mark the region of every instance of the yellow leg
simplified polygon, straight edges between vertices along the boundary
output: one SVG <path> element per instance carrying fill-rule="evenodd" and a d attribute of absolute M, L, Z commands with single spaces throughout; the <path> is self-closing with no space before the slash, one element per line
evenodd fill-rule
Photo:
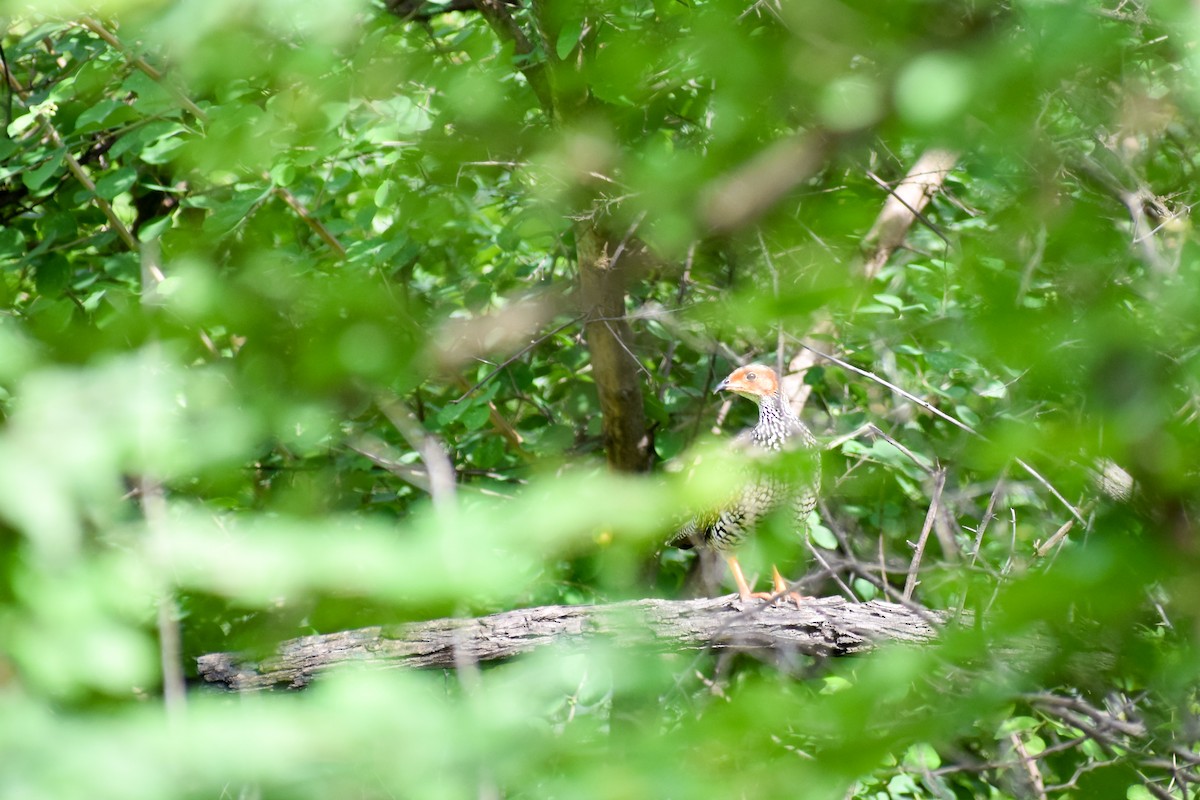
<path fill-rule="evenodd" d="M 740 599 L 745 602 L 753 598 L 772 600 L 776 598 L 773 594 L 764 592 L 752 592 L 746 580 L 743 572 L 735 556 L 731 555 L 727 557 L 727 562 L 735 581 Z"/>
<path fill-rule="evenodd" d="M 734 555 L 727 556 L 727 562 L 735 581 L 740 599 L 744 602 L 749 600 L 752 594 L 739 563 Z"/>
<path fill-rule="evenodd" d="M 783 579 L 776 566 L 772 565 L 774 596 L 779 597 L 787 596 L 794 601 L 799 610 L 802 606 L 802 601 L 806 598 L 798 592 L 790 589 L 788 583 Z"/>

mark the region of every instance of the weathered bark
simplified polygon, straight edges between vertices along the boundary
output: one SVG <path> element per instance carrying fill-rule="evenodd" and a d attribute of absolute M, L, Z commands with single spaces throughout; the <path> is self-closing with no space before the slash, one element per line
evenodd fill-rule
<path fill-rule="evenodd" d="M 891 191 L 879 215 L 864 240 L 863 275 L 868 280 L 872 279 L 906 238 L 912 225 L 919 218 L 927 204 L 941 188 L 949 172 L 958 161 L 957 152 L 934 148 L 923 153 L 898 185 Z"/>
<path fill-rule="evenodd" d="M 581 308 L 585 321 L 585 332 L 591 358 L 592 376 L 598 391 L 602 415 L 603 440 L 609 465 L 617 470 L 633 472 L 645 470 L 648 464 L 648 442 L 639 367 L 631 347 L 632 331 L 625 317 L 625 270 L 610 250 L 606 237 L 588 220 L 575 225 L 576 246 L 579 272 Z"/>
<path fill-rule="evenodd" d="M 767 606 L 756 600 L 744 605 L 735 595 L 686 601 L 640 600 L 601 606 L 550 606 L 516 610 L 473 619 L 443 619 L 390 627 L 376 627 L 300 638 L 281 643 L 275 654 L 257 663 L 231 653 L 211 653 L 198 658 L 198 673 L 206 681 L 233 691 L 303 688 L 322 672 L 340 664 L 355 662 L 386 668 L 446 668 L 513 657 L 549 645 L 581 645 L 603 639 L 620 646 L 643 647 L 663 652 L 699 651 L 706 648 L 791 655 L 842 656 L 865 652 L 884 642 L 928 643 L 938 635 L 937 624 L 946 622 L 948 614 L 881 602 L 850 603 L 839 597 L 808 599 L 799 610 L 790 604 Z"/>

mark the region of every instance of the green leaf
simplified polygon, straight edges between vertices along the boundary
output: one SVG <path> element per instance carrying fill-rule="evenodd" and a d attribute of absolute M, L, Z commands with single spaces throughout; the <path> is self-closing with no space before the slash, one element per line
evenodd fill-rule
<path fill-rule="evenodd" d="M 25 237 L 23 232 L 17 227 L 11 226 L 9 227 L 0 228 L 0 256 L 9 259 L 14 259 L 20 255 L 24 255 L 25 245 Z"/>
<path fill-rule="evenodd" d="M 996 731 L 995 738 L 1000 739 L 1008 738 L 1011 734 L 1018 732 L 1035 730 L 1040 727 L 1042 723 L 1039 719 L 1029 716 L 1014 716 L 1003 721 Z"/>
<path fill-rule="evenodd" d="M 297 173 L 295 165 L 289 162 L 280 162 L 271 167 L 270 174 L 273 183 L 278 186 L 287 186 L 295 182 Z"/>
<path fill-rule="evenodd" d="M 838 542 L 832 531 L 817 521 L 809 523 L 809 535 L 814 544 L 826 550 L 837 550 L 838 546 Z"/>
<path fill-rule="evenodd" d="M 395 181 L 389 179 L 381 182 L 374 195 L 374 202 L 377 207 L 382 208 L 388 207 L 392 198 L 396 196 L 397 186 Z"/>
<path fill-rule="evenodd" d="M 68 286 L 71 272 L 70 264 L 66 257 L 59 253 L 51 253 L 37 260 L 35 271 L 35 283 L 38 293 L 49 296 L 57 296 Z"/>
<path fill-rule="evenodd" d="M 108 152 L 109 158 L 116 159 L 129 153 L 140 154 L 144 147 L 165 137 L 182 134 L 185 130 L 179 122 L 168 120 L 155 120 L 142 125 L 137 126 L 117 138 Z"/>
<path fill-rule="evenodd" d="M 941 766 L 942 760 L 936 749 L 932 745 L 925 743 L 917 743 L 908 748 L 903 759 L 903 764 L 913 770 L 927 771 L 934 770 Z"/>
<path fill-rule="evenodd" d="M 448 403 L 440 409 L 436 415 L 436 420 L 439 427 L 445 427 L 457 421 L 470 406 L 468 402 L 465 401 L 460 403 Z"/>
<path fill-rule="evenodd" d="M 885 315 L 894 315 L 898 312 L 895 307 L 883 304 L 875 303 L 866 303 L 859 307 L 859 313 Z"/>
<path fill-rule="evenodd" d="M 164 231 L 170 227 L 173 219 L 172 215 L 166 215 L 152 220 L 141 226 L 138 232 L 138 239 L 142 242 L 148 242 L 158 238 Z"/>
<path fill-rule="evenodd" d="M 680 432 L 667 430 L 655 436 L 655 451 L 659 458 L 666 462 L 678 457 L 683 450 L 687 443 L 687 436 Z"/>
<path fill-rule="evenodd" d="M 123 104 L 114 99 L 102 99 L 94 105 L 82 112 L 76 119 L 75 127 L 76 133 L 85 130 L 90 126 L 101 127 L 105 119 L 116 109 Z"/>
<path fill-rule="evenodd" d="M 844 677 L 836 675 L 827 675 L 822 678 L 822 683 L 821 694 L 833 694 L 853 688 L 853 684 Z"/>
<path fill-rule="evenodd" d="M 874 294 L 874 299 L 886 306 L 892 307 L 898 311 L 904 307 L 904 303 L 902 299 L 894 295 L 884 293 Z"/>
<path fill-rule="evenodd" d="M 215 212 L 204 220 L 204 231 L 220 235 L 228 232 L 239 225 L 244 223 L 254 207 L 266 197 L 270 190 L 255 187 L 237 192 L 234 196 L 216 206 Z"/>
<path fill-rule="evenodd" d="M 38 124 L 40 120 L 39 115 L 33 111 L 18 115 L 7 127 L 7 134 L 11 139 L 16 140 L 29 130 Z"/>
<path fill-rule="evenodd" d="M 866 579 L 859 577 L 852 580 L 852 587 L 857 595 L 864 601 L 869 601 L 874 599 L 879 595 L 879 591 L 875 585 Z"/>
<path fill-rule="evenodd" d="M 138 180 L 137 172 L 132 167 L 122 167 L 114 172 L 108 173 L 96 181 L 96 191 L 99 197 L 109 200 L 114 199 L 117 195 L 128 191 Z"/>
<path fill-rule="evenodd" d="M 555 45 L 555 52 L 560 60 L 566 59 L 579 42 L 583 31 L 583 17 L 578 17 L 567 21 L 560 30 Z"/>
<path fill-rule="evenodd" d="M 64 150 L 57 150 L 52 152 L 46 160 L 38 167 L 30 171 L 22 173 L 22 183 L 31 191 L 36 192 L 53 176 L 59 171 L 63 164 Z"/>
<path fill-rule="evenodd" d="M 141 70 L 132 70 L 122 85 L 122 90 L 131 93 L 135 96 L 134 104 L 137 111 L 144 116 L 151 117 L 174 114 L 178 114 L 180 109 L 179 101 L 169 91 L 148 75 Z"/>
<path fill-rule="evenodd" d="M 490 410 L 486 403 L 479 403 L 469 407 L 460 417 L 461 421 L 468 431 L 477 431 L 489 422 Z"/>
<path fill-rule="evenodd" d="M 160 137 L 140 150 L 139 155 L 142 161 L 152 165 L 165 164 L 169 162 L 177 150 L 186 143 L 181 135 L 182 131 L 176 130 Z"/>

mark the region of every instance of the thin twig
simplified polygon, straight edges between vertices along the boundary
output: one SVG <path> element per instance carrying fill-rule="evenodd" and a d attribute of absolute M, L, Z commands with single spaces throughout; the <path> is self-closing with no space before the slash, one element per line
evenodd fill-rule
<path fill-rule="evenodd" d="M 1010 742 L 1018 755 L 1036 796 L 1040 800 L 1047 800 L 1044 780 L 1036 761 L 1030 755 L 1024 743 L 1018 733 L 1014 731 L 1010 736 Z"/>
<path fill-rule="evenodd" d="M 619 344 L 624 352 L 628 355 L 635 366 L 653 383 L 654 377 L 646 368 L 613 328 L 609 321 L 606 319 L 602 321 L 615 341 Z"/>
<path fill-rule="evenodd" d="M 1020 307 L 1031 286 L 1033 275 L 1042 262 L 1047 241 L 1047 228 L 1043 223 L 1039 228 L 1035 242 L 1034 252 L 1030 256 L 1024 267 L 1016 296 L 1015 304 Z"/>
<path fill-rule="evenodd" d="M 1087 521 L 1076 507 L 1071 503 L 1044 477 L 1026 462 L 1020 458 L 1015 458 L 1016 463 L 1029 473 L 1032 477 L 1044 486 L 1054 497 L 1060 501 L 1081 524 L 1087 527 Z"/>
<path fill-rule="evenodd" d="M 931 625 L 936 623 L 936 617 L 926 608 L 904 597 L 902 593 L 887 582 L 886 577 L 882 580 L 874 575 L 857 560 L 846 535 L 825 507 L 823 501 L 818 500 L 818 506 L 821 511 L 821 516 L 837 539 L 842 550 L 846 554 L 847 564 L 851 572 L 876 587 L 884 596 L 908 609 Z M 887 571 L 881 567 L 881 572 Z"/>
<path fill-rule="evenodd" d="M 572 318 L 535 339 L 502 362 L 479 381 L 468 389 L 459 397 L 451 401 L 452 405 L 460 403 L 491 380 L 504 369 L 553 336 L 564 329 L 582 320 L 582 315 Z"/>
<path fill-rule="evenodd" d="M 969 565 L 973 567 L 977 561 L 986 529 L 995 515 L 994 511 L 997 498 L 1004 486 L 1004 480 L 1008 468 L 1007 464 L 1002 471 L 991 494 L 977 530 Z"/>
<path fill-rule="evenodd" d="M 697 243 L 693 241 L 689 244 L 675 299 L 675 308 L 681 307 L 691 280 L 691 275 Z M 671 338 L 661 361 L 659 369 L 660 379 L 657 393 L 658 399 L 662 400 L 672 369 L 674 355 L 678 345 L 678 339 Z"/>
<path fill-rule="evenodd" d="M 821 352 L 801 342 L 800 346 L 827 360 L 853 372 L 874 381 L 918 405 L 936 416 L 985 441 L 990 441 L 975 429 L 920 398 L 871 372 L 858 367 L 837 357 Z M 1057 499 L 1086 527 L 1087 522 L 1078 509 L 1056 490 L 1048 480 L 1022 459 L 1016 457 L 1015 461 L 1027 472 L 1046 488 Z"/>
<path fill-rule="evenodd" d="M 821 352 L 810 346 L 801 342 L 800 346 L 812 352 L 816 355 L 853 372 L 876 382 L 916 404 L 937 416 L 971 434 L 981 436 L 974 428 L 935 407 L 927 401 L 914 395 L 909 392 L 871 372 L 858 367 L 837 357 Z"/>
<path fill-rule="evenodd" d="M 894 198 L 911 213 L 913 217 L 921 222 L 936 235 L 949 247 L 951 243 L 946 234 L 934 223 L 926 217 L 922 211 L 918 210 L 889 185 L 871 170 L 867 170 L 866 175 Z M 906 180 L 914 176 L 906 176 Z"/>
<path fill-rule="evenodd" d="M 916 546 L 912 562 L 907 576 L 903 594 L 904 600 L 911 600 L 913 591 L 918 583 L 917 577 L 930 531 L 937 514 L 940 500 L 946 479 L 946 473 L 944 469 L 939 469 L 934 474 L 934 485 L 930 503 L 925 521 Z"/>
<path fill-rule="evenodd" d="M 883 439 L 908 458 L 920 469 L 927 475 L 934 475 L 935 469 L 921 461 L 916 453 L 885 432 L 873 423 L 867 423 L 868 431 Z"/>
<path fill-rule="evenodd" d="M 1004 580 L 1011 574 L 1014 564 L 1016 553 L 1016 540 L 1017 530 L 1016 509 L 1010 506 L 1010 545 L 1009 554 L 995 582 L 992 594 L 983 613 L 988 613 L 999 598 Z"/>
<path fill-rule="evenodd" d="M 48 115 L 40 113 L 36 115 L 39 124 L 57 148 L 62 149 L 63 159 L 71 173 L 92 197 L 92 201 L 100 210 L 119 237 L 131 252 L 138 253 L 140 248 L 137 240 L 115 213 L 110 203 L 98 193 L 95 184 L 79 162 L 68 150 L 64 141 Z M 28 110 L 28 94 L 9 70 L 5 67 L 5 76 L 11 90 L 10 97 L 15 96 L 20 102 Z"/>
<path fill-rule="evenodd" d="M 609 263 L 609 269 L 614 268 L 627 247 L 628 243 L 632 238 L 646 215 L 645 210 L 636 217 L 627 230 L 624 236 L 614 251 Z"/>
<path fill-rule="evenodd" d="M 990 523 L 995 516 L 994 510 L 997 499 L 1001 492 L 1009 465 L 1005 465 L 990 495 L 989 500 L 977 529 L 968 568 L 973 568 L 977 562 L 985 533 Z M 967 588 L 963 589 L 955 615 L 956 622 L 960 619 L 965 608 L 967 597 Z"/>
<path fill-rule="evenodd" d="M 273 185 L 272 191 L 280 198 L 337 254 L 339 258 L 345 258 L 347 254 L 346 249 L 321 221 L 311 214 L 303 204 L 290 190 L 278 185 Z M 271 181 L 269 173 L 264 172 L 263 176 L 266 180 Z"/>
<path fill-rule="evenodd" d="M 826 570 L 848 599 L 852 602 L 861 602 L 861 600 L 845 582 L 841 578 L 814 544 L 810 541 L 806 541 L 807 548 L 821 566 Z M 790 582 L 787 590 L 792 591 L 793 586 Z"/>
<path fill-rule="evenodd" d="M 1075 520 L 1068 520 L 1044 543 L 1035 549 L 1035 555 L 1039 558 L 1043 558 L 1068 534 L 1073 527 Z"/>

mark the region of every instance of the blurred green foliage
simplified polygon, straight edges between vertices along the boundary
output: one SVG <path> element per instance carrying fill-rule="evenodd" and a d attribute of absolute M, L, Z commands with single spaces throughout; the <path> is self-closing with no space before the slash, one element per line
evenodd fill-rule
<path fill-rule="evenodd" d="M 1196 9 L 1184 3 L 663 0 L 492 4 L 489 17 L 445 3 L 200 2 L 3 2 L 4 131 L 0 150 L 0 796 L 9 797 L 1196 797 L 1200 734 L 1196 690 L 1200 253 L 1191 222 L 1200 128 Z M 362 625 L 682 592 L 691 556 L 660 549 L 680 518 L 725 487 L 731 468 L 711 441 L 753 421 L 748 402 L 722 408 L 709 391 L 737 361 L 802 355 L 801 340 L 872 375 L 817 358 L 803 373 L 804 417 L 827 443 L 825 499 L 808 541 L 777 529 L 748 548 L 752 571 L 777 560 L 799 579 L 814 548 L 831 567 L 810 569 L 808 590 L 866 600 L 899 595 L 927 514 L 932 528 L 913 599 L 976 619 L 935 647 L 792 665 L 615 650 L 541 653 L 472 675 L 338 672 L 303 693 L 228 698 L 192 682 L 183 707 L 163 703 L 174 673 L 210 650 L 268 653 L 280 639 Z M 597 395 L 578 308 L 575 222 L 592 219 L 626 254 L 627 308 L 656 467 L 707 457 L 697 469 L 633 477 L 605 473 Z M 874 276 L 860 268 L 887 193 L 931 147 L 953 151 L 957 163 L 900 248 Z M 754 163 L 775 163 L 750 188 L 779 195 L 740 225 L 711 214 Z M 454 470 L 453 497 L 428 498 L 442 445 Z M 807 140 L 812 168 L 761 160 Z M 977 431 L 976 436 L 876 381 L 882 378 Z"/>

